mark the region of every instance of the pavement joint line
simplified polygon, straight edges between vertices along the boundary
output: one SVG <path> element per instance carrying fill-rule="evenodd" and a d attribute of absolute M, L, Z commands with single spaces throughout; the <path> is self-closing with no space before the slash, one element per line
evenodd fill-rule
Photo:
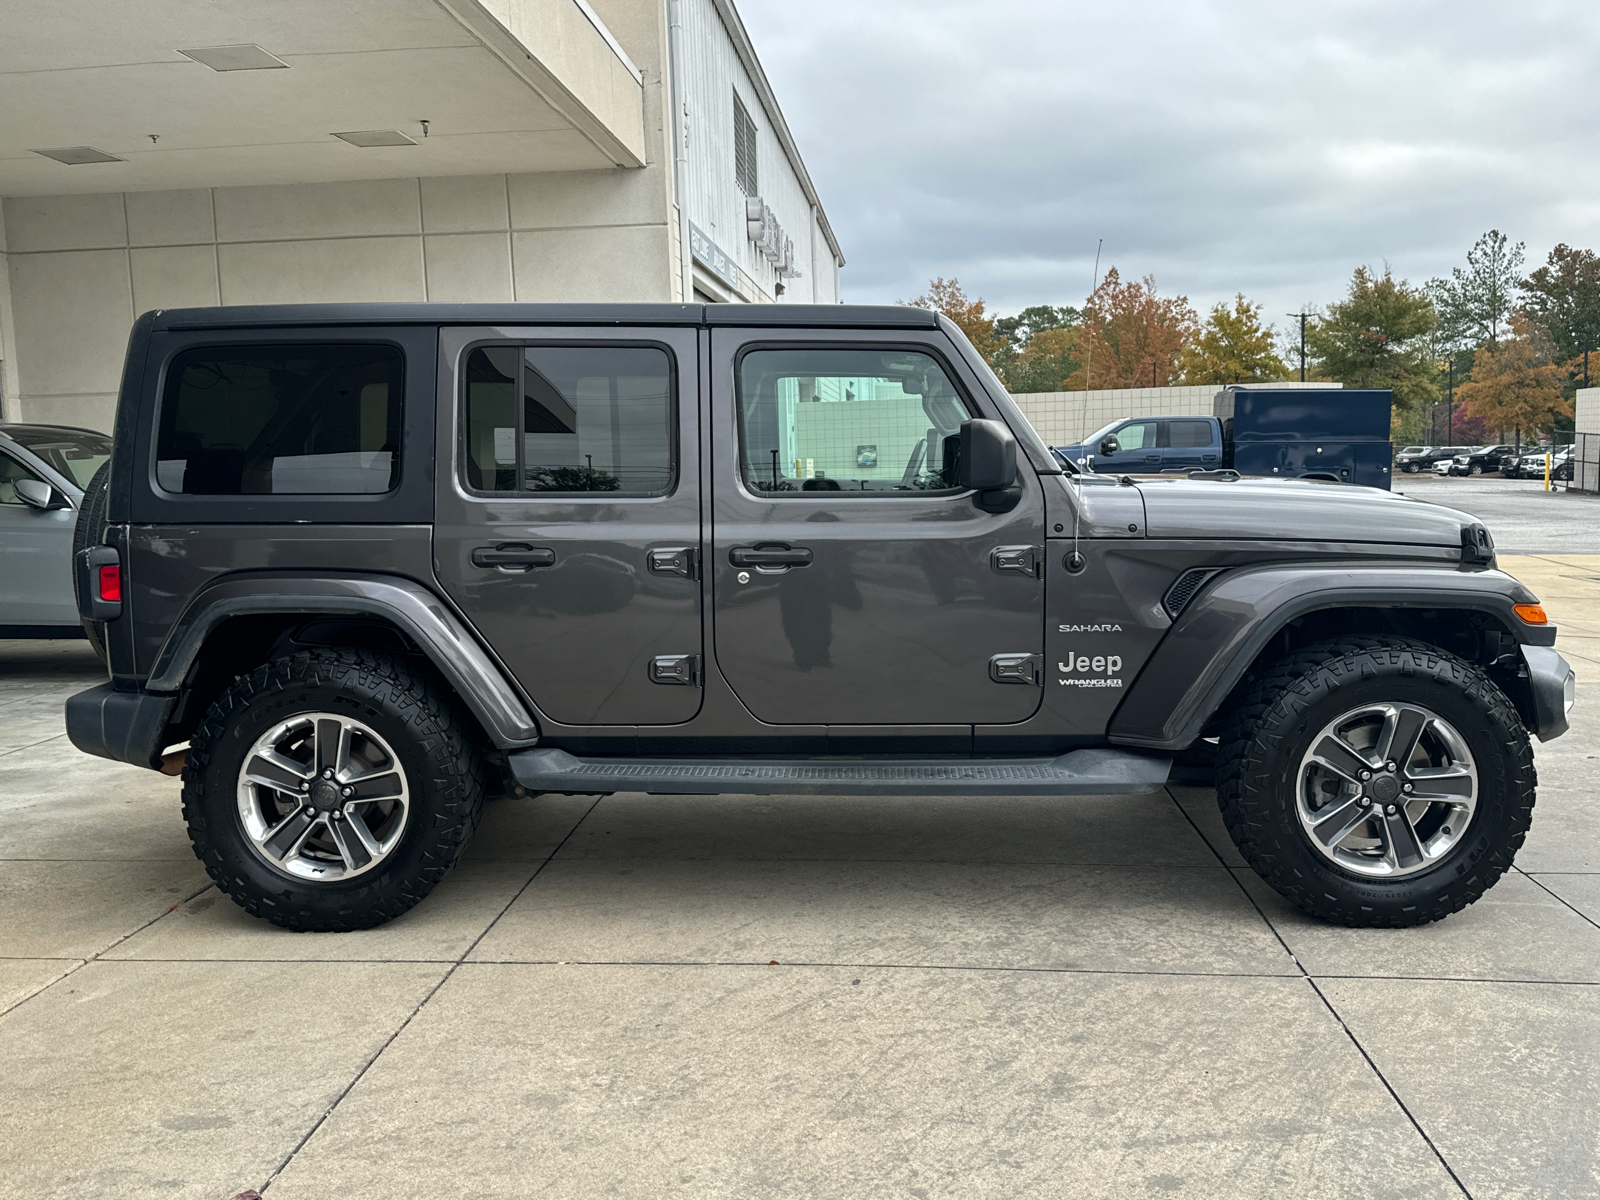
<path fill-rule="evenodd" d="M 25 750 L 34 748 L 66 737 L 64 733 L 51 736 L 40 741 L 23 746 L 15 747 L 8 750 L 0 751 L 0 757 L 2 757 Z"/>
<path fill-rule="evenodd" d="M 548 857 L 539 863 L 524 884 L 489 922 L 457 959 L 451 962 L 440 978 L 362 1066 L 263 1183 L 258 1192 L 265 1194 L 297 1155 L 308 1143 L 381 1056 L 461 966 L 465 959 L 521 896 L 599 804 L 604 797 L 596 797 L 592 804 L 576 820 Z"/>
<path fill-rule="evenodd" d="M 1528 879 L 1542 890 L 1578 916 L 1593 927 L 1600 928 L 1600 924 L 1544 884 L 1534 875 L 1516 866 L 1514 862 L 1511 867 L 1519 874 Z"/>
<path fill-rule="evenodd" d="M 1472 1200 L 1472 1195 L 1442 1152 L 1387 1078 L 1337 1009 L 1318 985 L 1316 980 L 1300 961 L 1277 928 L 1237 875 L 1230 871 L 1235 883 L 1289 957 L 1314 993 L 1345 1034 L 1400 1110 L 1467 1200 Z M 1172 794 L 1170 786 L 1163 789 L 1207 845 L 1211 844 Z M 1220 862 L 1223 857 L 1212 847 Z"/>
<path fill-rule="evenodd" d="M 50 989 L 92 962 L 99 961 L 101 957 L 151 926 L 164 917 L 216 886 L 208 880 L 203 886 L 143 923 L 136 928 L 118 938 L 92 955 L 88 956 L 50 983 L 0 1010 L 0 1020 L 5 1017 L 36 996 Z"/>

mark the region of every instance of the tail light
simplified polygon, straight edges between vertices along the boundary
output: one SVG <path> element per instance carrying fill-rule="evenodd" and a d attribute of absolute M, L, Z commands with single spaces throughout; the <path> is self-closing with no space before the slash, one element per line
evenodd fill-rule
<path fill-rule="evenodd" d="M 124 582 L 121 569 L 119 551 L 114 547 L 102 545 L 88 547 L 78 553 L 75 576 L 76 592 L 80 614 L 86 619 L 99 622 L 115 620 L 121 615 Z"/>

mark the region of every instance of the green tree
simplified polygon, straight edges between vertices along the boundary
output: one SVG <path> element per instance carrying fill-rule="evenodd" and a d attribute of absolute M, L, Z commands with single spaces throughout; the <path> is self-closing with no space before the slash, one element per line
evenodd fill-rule
<path fill-rule="evenodd" d="M 1536 269 L 1522 282 L 1523 308 L 1534 327 L 1551 342 L 1555 358 L 1563 360 L 1579 357 L 1586 350 L 1600 349 L 1600 257 L 1592 251 L 1559 244 L 1548 255 L 1546 264 Z"/>
<path fill-rule="evenodd" d="M 1262 305 L 1251 304 L 1239 293 L 1231 310 L 1223 303 L 1216 304 L 1198 334 L 1184 349 L 1179 359 L 1182 382 L 1193 385 L 1283 381 L 1288 378 L 1289 370 L 1274 348 L 1276 329 L 1261 322 Z"/>
<path fill-rule="evenodd" d="M 1431 279 L 1426 288 L 1437 312 L 1439 335 L 1449 346 L 1495 344 L 1507 331 L 1524 259 L 1525 243 L 1510 244 L 1506 235 L 1493 228 L 1481 236 L 1467 255 L 1467 268 L 1453 268 L 1450 279 Z"/>
<path fill-rule="evenodd" d="M 1388 267 L 1377 277 L 1364 266 L 1355 269 L 1346 297 L 1328 306 L 1326 314 L 1307 330 L 1308 354 L 1316 360 L 1318 378 L 1351 386 L 1392 388 L 1396 409 L 1406 412 L 1439 398 L 1438 371 L 1431 338 L 1439 318 L 1427 293 L 1393 277 Z"/>
<path fill-rule="evenodd" d="M 986 315 L 984 301 L 980 298 L 968 298 L 956 278 L 946 281 L 942 276 L 930 281 L 928 291 L 905 304 L 938 312 L 949 318 L 967 337 L 981 356 L 992 364 L 1004 342 L 995 332 L 995 320 Z"/>
<path fill-rule="evenodd" d="M 1056 391 L 1079 364 L 1070 356 L 1075 337 L 1072 332 L 1082 319 L 1079 311 L 1069 306 L 1036 305 L 1025 309 L 1015 316 L 996 318 L 993 331 L 1003 341 L 993 360 L 995 371 L 1011 392 Z"/>

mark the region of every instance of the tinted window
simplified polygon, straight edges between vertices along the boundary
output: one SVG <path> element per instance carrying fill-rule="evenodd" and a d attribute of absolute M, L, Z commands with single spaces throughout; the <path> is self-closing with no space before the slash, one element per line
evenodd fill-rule
<path fill-rule="evenodd" d="M 169 370 L 158 435 L 157 476 L 162 490 L 191 494 L 364 494 L 388 492 L 398 482 L 403 356 L 391 346 L 323 344 L 201 348 L 178 354 Z"/>
<path fill-rule="evenodd" d="M 39 481 L 37 475 L 23 466 L 8 455 L 0 454 L 0 504 L 13 505 L 22 505 L 23 501 L 16 495 L 15 484 L 24 480 Z"/>
<path fill-rule="evenodd" d="M 471 489 L 493 492 L 609 493 L 632 496 L 664 495 L 673 484 L 675 458 L 672 433 L 673 387 L 671 361 L 666 351 L 651 347 L 498 346 L 475 349 L 467 358 L 465 407 L 465 476 Z"/>
<path fill-rule="evenodd" d="M 1210 424 L 1205 421 L 1174 420 L 1169 423 L 1169 448 L 1196 448 L 1212 445 L 1212 432 Z"/>
<path fill-rule="evenodd" d="M 9 432 L 13 438 L 59 473 L 85 489 L 95 473 L 111 455 L 111 440 L 105 436 L 85 431 L 38 428 L 15 428 Z"/>
<path fill-rule="evenodd" d="M 933 491 L 955 489 L 961 425 L 971 415 L 941 365 L 929 355 L 915 351 L 799 349 L 752 351 L 742 358 L 739 369 L 744 481 L 751 490 L 759 493 Z"/>

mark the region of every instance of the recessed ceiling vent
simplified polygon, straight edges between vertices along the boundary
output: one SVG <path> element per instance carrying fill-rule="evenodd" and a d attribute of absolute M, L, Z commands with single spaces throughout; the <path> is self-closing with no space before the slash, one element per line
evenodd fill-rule
<path fill-rule="evenodd" d="M 289 64 L 254 44 L 183 49 L 176 51 L 218 72 L 277 69 L 287 69 Z"/>
<path fill-rule="evenodd" d="M 78 146 L 60 148 L 36 149 L 32 152 L 67 165 L 81 165 L 97 163 L 122 162 L 126 160 L 91 147 Z"/>
<path fill-rule="evenodd" d="M 334 133 L 333 136 L 355 146 L 366 148 L 416 145 L 418 143 L 399 131 L 393 130 L 367 131 Z"/>

